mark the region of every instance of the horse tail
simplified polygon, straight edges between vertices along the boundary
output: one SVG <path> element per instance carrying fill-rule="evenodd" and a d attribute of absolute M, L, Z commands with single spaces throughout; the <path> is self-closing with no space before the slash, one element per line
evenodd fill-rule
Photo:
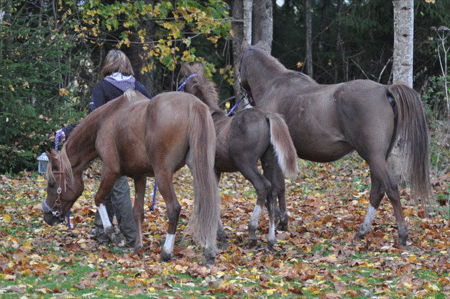
<path fill-rule="evenodd" d="M 404 154 L 406 164 L 408 168 L 407 170 L 410 175 L 410 180 L 412 191 L 412 196 L 421 198 L 426 214 L 431 197 L 431 186 L 429 172 L 430 168 L 429 155 L 429 136 L 428 129 L 423 108 L 419 94 L 415 91 L 407 86 L 402 84 L 389 85 L 387 90 L 388 92 L 387 96 L 395 99 L 397 114 L 397 125 L 396 127 L 398 139 L 401 140 L 400 144 L 400 149 Z"/>
<path fill-rule="evenodd" d="M 194 211 L 190 222 L 190 226 L 194 231 L 194 235 L 202 244 L 206 244 L 206 248 L 210 248 L 214 251 L 208 254 L 215 256 L 216 248 L 216 239 L 219 220 L 220 210 L 218 186 L 214 170 L 214 165 L 216 141 L 216 136 L 213 121 L 211 117 L 207 106 L 199 102 L 195 102 L 190 108 L 190 115 L 188 123 L 189 143 L 189 150 L 188 165 L 190 168 L 193 176 L 194 194 Z"/>
<path fill-rule="evenodd" d="M 267 113 L 266 116 L 269 121 L 271 141 L 280 166 L 284 174 L 289 177 L 295 177 L 298 172 L 297 157 L 297 153 L 291 137 L 289 131 L 288 127 L 285 122 L 283 118 L 280 114 L 274 113 Z"/>

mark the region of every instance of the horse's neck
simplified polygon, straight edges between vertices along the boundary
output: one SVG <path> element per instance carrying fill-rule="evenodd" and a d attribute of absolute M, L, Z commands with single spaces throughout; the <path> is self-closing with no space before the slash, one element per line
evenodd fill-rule
<path fill-rule="evenodd" d="M 224 111 L 219 107 L 218 102 L 217 94 L 213 94 L 212 92 L 209 92 L 205 85 L 204 87 L 200 89 L 201 94 L 198 97 L 206 104 L 207 104 L 210 109 L 212 113 L 210 114 L 221 116 L 226 116 Z"/>
<path fill-rule="evenodd" d="M 251 88 L 252 96 L 255 101 L 266 101 L 273 102 L 273 98 L 266 97 L 266 92 L 274 86 L 273 80 L 277 80 L 286 84 L 292 83 L 298 87 L 302 87 L 307 88 L 317 84 L 311 77 L 299 72 L 290 70 L 285 67 L 277 60 L 271 57 L 268 57 L 260 53 L 260 55 L 255 55 L 252 60 L 247 61 L 247 79 Z M 257 102 L 258 105 L 265 106 L 269 103 Z"/>
<path fill-rule="evenodd" d="M 74 172 L 82 171 L 87 164 L 91 161 L 99 156 L 97 152 L 95 147 L 96 133 L 96 126 L 92 125 L 80 130 L 74 131 L 70 137 L 66 142 L 66 149 L 68 157 Z"/>

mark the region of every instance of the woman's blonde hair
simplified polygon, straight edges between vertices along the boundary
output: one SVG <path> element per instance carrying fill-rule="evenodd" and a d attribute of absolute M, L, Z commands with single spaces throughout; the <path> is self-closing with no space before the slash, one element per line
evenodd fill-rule
<path fill-rule="evenodd" d="M 116 72 L 118 72 L 125 76 L 134 75 L 134 72 L 132 68 L 131 63 L 128 57 L 120 50 L 112 49 L 108 53 L 105 59 L 104 68 L 103 66 L 102 72 L 103 78 Z"/>

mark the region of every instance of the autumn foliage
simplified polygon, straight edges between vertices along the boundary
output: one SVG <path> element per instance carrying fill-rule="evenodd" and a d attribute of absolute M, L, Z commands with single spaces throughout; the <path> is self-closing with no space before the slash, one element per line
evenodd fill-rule
<path fill-rule="evenodd" d="M 438 209 L 435 218 L 424 218 L 422 208 L 408 205 L 408 189 L 401 191 L 406 219 L 410 231 L 409 250 L 398 249 L 396 226 L 392 208 L 388 200 L 384 199 L 377 213 L 371 232 L 365 240 L 354 242 L 353 237 L 364 217 L 368 204 L 370 179 L 367 164 L 355 155 L 335 163 L 318 164 L 299 160 L 300 174 L 297 179 L 287 181 L 287 199 L 290 216 L 289 232 L 277 232 L 278 243 L 272 252 L 267 249 L 266 237 L 268 228 L 267 211 L 261 214 L 258 244 L 254 249 L 247 246 L 247 224 L 256 201 L 256 194 L 251 185 L 239 174 L 223 175 L 220 186 L 223 206 L 222 218 L 229 240 L 229 247 L 219 253 L 215 267 L 208 269 L 202 265 L 202 255 L 186 230 L 188 219 L 192 209 L 192 179 L 186 167 L 179 171 L 174 179 L 179 200 L 182 207 L 174 260 L 169 263 L 161 263 L 159 256 L 166 232 L 165 207 L 159 192 L 155 211 L 146 211 L 144 227 L 144 241 L 146 248 L 142 259 L 132 254 L 132 250 L 117 249 L 112 245 L 99 245 L 91 234 L 95 209 L 92 198 L 99 183 L 99 161 L 86 170 L 86 190 L 72 209 L 71 230 L 65 225 L 50 227 L 43 222 L 40 203 L 45 196 L 45 177 L 31 173 L 24 173 L 18 177 L 0 176 L 0 271 L 0 295 L 8 297 L 22 296 L 66 298 L 81 296 L 106 297 L 137 295 L 144 297 L 192 297 L 257 298 L 274 296 L 292 298 L 300 296 L 319 298 L 410 297 L 423 298 L 427 297 L 446 298 L 450 295 L 450 261 L 448 251 L 450 245 L 449 210 L 444 206 Z M 449 179 L 446 175 L 435 180 L 433 191 L 448 190 Z M 150 206 L 152 193 L 145 203 Z M 149 179 L 149 186 L 153 186 L 153 179 Z"/>

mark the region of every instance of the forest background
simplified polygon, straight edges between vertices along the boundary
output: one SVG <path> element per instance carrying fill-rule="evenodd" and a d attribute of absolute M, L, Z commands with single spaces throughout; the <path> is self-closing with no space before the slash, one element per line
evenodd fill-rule
<path fill-rule="evenodd" d="M 101 79 L 100 72 L 104 57 L 111 48 L 120 48 L 130 57 L 138 79 L 155 95 L 161 92 L 175 90 L 179 83 L 181 62 L 203 61 L 207 68 L 207 73 L 217 83 L 221 100 L 234 96 L 233 82 L 234 78 L 233 65 L 237 64 L 232 54 L 233 24 L 243 21 L 231 18 L 232 1 L 213 0 L 207 1 L 142 1 L 18 0 L 1 0 L 0 81 L 0 127 L 2 131 L 0 138 L 0 173 L 14 174 L 24 170 L 37 170 L 36 158 L 44 151 L 54 146 L 55 140 L 54 134 L 57 129 L 79 120 L 86 115 L 93 86 Z M 317 0 L 311 2 L 312 22 L 312 46 L 314 77 L 319 83 L 335 83 L 358 79 L 369 79 L 385 84 L 392 84 L 393 32 L 393 6 L 390 0 Z M 416 0 L 414 7 L 414 87 L 422 96 L 430 126 L 443 126 L 448 120 L 448 70 L 449 46 L 450 2 L 441 0 Z M 305 0 L 288 0 L 280 2 L 273 1 L 273 32 L 272 55 L 280 60 L 289 69 L 304 71 L 306 57 L 305 18 Z M 235 100 L 231 100 L 223 107 L 228 110 Z M 448 141 L 439 146 L 448 146 Z"/>
<path fill-rule="evenodd" d="M 448 79 L 450 0 L 416 0 L 414 7 L 414 89 L 421 94 L 431 134 L 431 181 L 434 194 L 440 205 L 433 218 L 425 218 L 422 209 L 408 204 L 408 189 L 400 188 L 409 233 L 410 250 L 399 249 L 395 242 L 397 234 L 392 207 L 386 199 L 380 205 L 370 233 L 364 241 L 354 242 L 353 237 L 363 220 L 369 205 L 370 175 L 367 163 L 354 153 L 336 162 L 322 164 L 299 160 L 300 173 L 296 179 L 286 180 L 286 195 L 290 217 L 289 232 L 277 232 L 278 241 L 274 251 L 267 250 L 266 238 L 268 231 L 267 213 L 263 211 L 258 232 L 258 246 L 250 249 L 247 243 L 247 224 L 257 198 L 253 186 L 238 173 L 223 175 L 220 185 L 222 204 L 221 218 L 229 237 L 229 247 L 218 254 L 216 266 L 210 269 L 203 268 L 201 252 L 186 232 L 192 201 L 192 178 L 186 167 L 175 173 L 174 182 L 182 209 L 174 261 L 162 264 L 159 257 L 166 233 L 167 213 L 161 197 L 158 193 L 155 211 L 145 213 L 144 232 L 145 253 L 143 259 L 109 245 L 99 245 L 91 234 L 95 211 L 92 198 L 98 188 L 101 164 L 96 160 L 85 171 L 85 190 L 72 210 L 71 229 L 64 225 L 50 227 L 43 223 L 41 204 L 47 183 L 45 175 L 37 174 L 37 156 L 55 146 L 55 131 L 86 116 L 92 88 L 99 80 L 104 57 L 110 48 L 118 47 L 130 57 L 138 79 L 155 95 L 164 91 L 176 90 L 180 83 L 180 66 L 182 62 L 203 61 L 209 76 L 216 82 L 222 101 L 234 95 L 236 36 L 235 25 L 246 23 L 232 17 L 237 1 L 247 5 L 248 0 L 217 1 L 0 0 L 0 196 L 0 298 L 61 298 L 99 297 L 176 298 L 182 297 L 297 298 L 446 298 L 450 295 L 449 224 L 450 157 Z M 389 0 L 287 0 L 273 3 L 273 31 L 272 54 L 290 69 L 307 72 L 306 4 L 311 4 L 311 57 L 314 79 L 321 83 L 336 83 L 356 79 L 369 79 L 385 84 L 393 83 L 393 59 L 394 45 L 393 2 Z M 233 98 L 223 107 L 228 110 L 236 102 Z M 149 190 L 146 211 L 150 206 L 152 194 Z M 254 7 L 265 1 L 253 0 Z M 155 186 L 150 178 L 148 186 Z"/>

